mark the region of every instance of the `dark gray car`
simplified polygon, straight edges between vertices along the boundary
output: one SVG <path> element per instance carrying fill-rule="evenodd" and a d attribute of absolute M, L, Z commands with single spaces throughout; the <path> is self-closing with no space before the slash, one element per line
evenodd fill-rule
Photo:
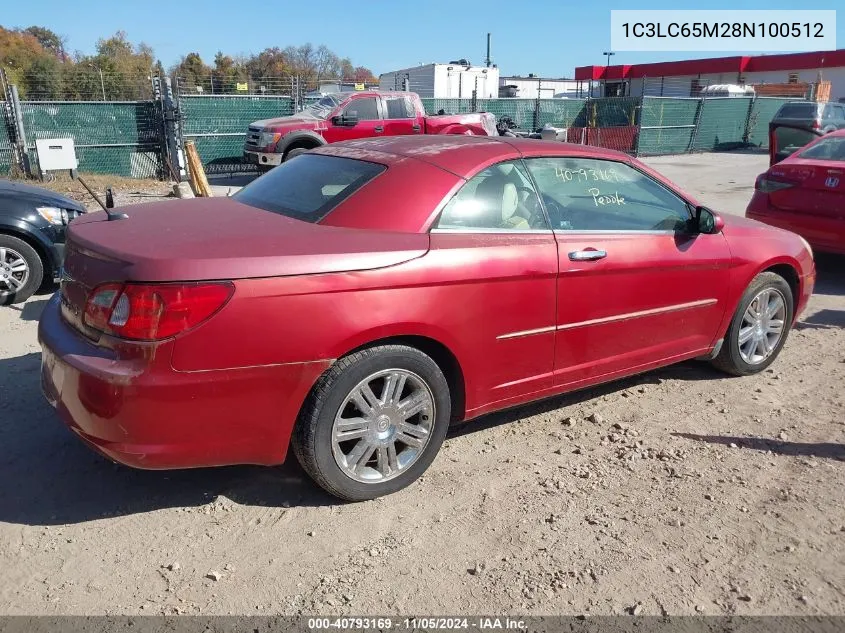
<path fill-rule="evenodd" d="M 67 224 L 76 217 L 85 212 L 85 207 L 76 201 L 48 190 L 19 182 L 0 180 L 0 306 L 24 301 L 36 291 L 44 281 L 50 281 L 58 275 L 62 265 Z"/>
<path fill-rule="evenodd" d="M 845 129 L 845 104 L 835 103 L 821 103 L 802 101 L 796 101 L 782 105 L 771 121 L 775 124 L 785 124 L 794 127 L 805 127 L 811 130 L 817 130 L 826 133 L 839 129 Z"/>

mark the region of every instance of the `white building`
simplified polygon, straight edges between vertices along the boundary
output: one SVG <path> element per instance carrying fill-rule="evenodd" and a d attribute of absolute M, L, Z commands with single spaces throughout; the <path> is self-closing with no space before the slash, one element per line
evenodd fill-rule
<path fill-rule="evenodd" d="M 499 82 L 499 71 L 497 67 L 472 66 L 466 59 L 447 63 L 434 63 L 403 69 L 381 74 L 379 78 L 379 90 L 407 90 L 418 93 L 421 98 L 472 98 L 474 90 L 477 90 L 477 99 L 498 98 Z"/>
<path fill-rule="evenodd" d="M 532 73 L 527 76 L 517 76 L 499 77 L 499 96 L 525 99 L 548 98 L 558 98 L 565 97 L 574 98 L 587 96 L 588 87 L 584 87 L 584 82 L 562 78 L 549 78 L 535 77 Z"/>

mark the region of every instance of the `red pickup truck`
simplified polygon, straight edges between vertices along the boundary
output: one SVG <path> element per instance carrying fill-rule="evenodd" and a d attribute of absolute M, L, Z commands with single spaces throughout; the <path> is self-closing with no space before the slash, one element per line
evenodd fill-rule
<path fill-rule="evenodd" d="M 328 94 L 296 115 L 253 122 L 249 127 L 244 148 L 244 161 L 268 169 L 299 154 L 319 146 L 345 140 L 384 136 L 421 134 L 453 134 L 497 136 L 495 116 L 488 113 L 481 113 L 427 116 L 418 94 L 409 92 L 369 92 Z"/>

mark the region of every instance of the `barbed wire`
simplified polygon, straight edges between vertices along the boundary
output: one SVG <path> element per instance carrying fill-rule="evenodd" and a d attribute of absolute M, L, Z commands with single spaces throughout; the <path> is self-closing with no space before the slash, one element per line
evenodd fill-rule
<path fill-rule="evenodd" d="M 135 101 L 152 99 L 154 94 L 153 80 L 157 75 L 153 73 L 128 73 L 101 71 L 90 68 L 74 68 L 56 72 L 47 72 L 33 73 L 29 72 L 7 73 L 9 83 L 17 85 L 21 99 L 27 101 Z"/>
<path fill-rule="evenodd" d="M 354 90 L 361 87 L 412 91 L 424 98 L 446 98 L 459 99 L 478 98 L 559 98 L 644 97 L 709 98 L 744 96 L 760 96 L 806 98 L 811 97 L 814 84 L 810 82 L 763 83 L 740 77 L 727 78 L 723 77 L 651 77 L 620 79 L 576 80 L 548 80 L 529 78 L 507 78 L 514 90 L 480 76 L 453 74 L 445 83 L 435 84 L 435 77 L 423 78 L 418 75 L 385 74 L 379 82 L 362 82 L 356 77 L 335 77 L 303 76 L 294 74 L 250 75 L 240 71 L 214 72 L 191 76 L 170 76 L 174 94 L 179 96 L 200 95 L 254 95 L 307 97 L 332 92 Z M 29 101 L 136 101 L 153 99 L 155 92 L 155 80 L 159 77 L 155 71 L 135 73 L 116 72 L 77 66 L 57 72 L 34 73 L 7 71 L 9 82 L 18 85 L 21 99 Z"/>

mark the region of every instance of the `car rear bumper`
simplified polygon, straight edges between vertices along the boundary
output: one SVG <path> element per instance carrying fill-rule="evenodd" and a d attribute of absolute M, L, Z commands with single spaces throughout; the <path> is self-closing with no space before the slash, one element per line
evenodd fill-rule
<path fill-rule="evenodd" d="M 769 225 L 788 230 L 802 236 L 812 247 L 814 251 L 845 254 L 845 219 L 785 211 L 771 206 L 768 201 L 768 196 L 755 194 L 746 212 L 746 217 L 762 222 Z"/>
<path fill-rule="evenodd" d="M 282 154 L 251 151 L 244 150 L 243 155 L 244 162 L 251 164 L 262 166 L 276 166 L 282 163 Z"/>
<path fill-rule="evenodd" d="M 314 382 L 331 363 L 320 362 L 196 372 L 178 372 L 169 365 L 173 344 L 171 340 L 153 348 L 147 358 L 122 359 L 116 352 L 94 345 L 61 319 L 58 293 L 44 309 L 39 326 L 39 338 L 42 348 L 41 384 L 45 397 L 56 409 L 63 422 L 87 444 L 110 459 L 129 466 L 146 469 L 186 468 L 238 464 L 278 464 L 284 462 L 290 436 L 301 405 Z"/>

